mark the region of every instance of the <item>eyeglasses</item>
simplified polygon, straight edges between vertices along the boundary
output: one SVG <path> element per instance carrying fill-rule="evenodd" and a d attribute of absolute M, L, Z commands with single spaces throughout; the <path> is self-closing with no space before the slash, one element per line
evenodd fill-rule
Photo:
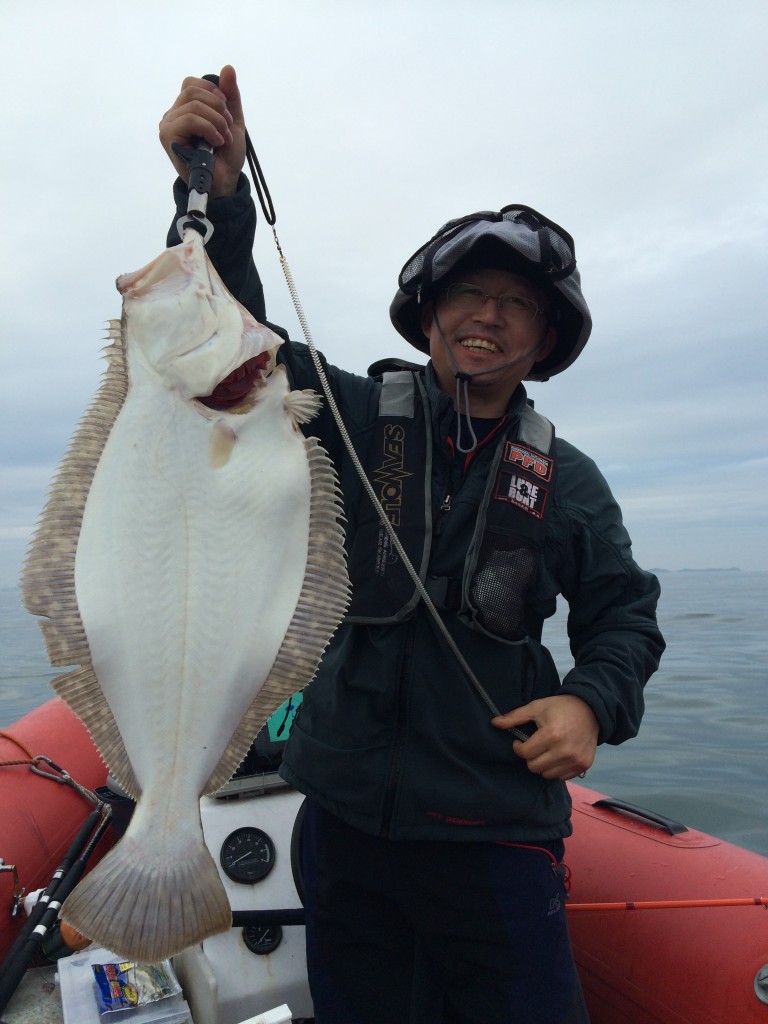
<path fill-rule="evenodd" d="M 511 293 L 500 296 L 493 296 L 488 294 L 479 286 L 467 283 L 457 282 L 448 286 L 444 293 L 444 303 L 454 308 L 473 313 L 482 311 L 487 300 L 492 299 L 497 303 L 499 313 L 506 319 L 528 322 L 533 321 L 538 314 L 543 311 L 536 302 L 527 297 Z"/>

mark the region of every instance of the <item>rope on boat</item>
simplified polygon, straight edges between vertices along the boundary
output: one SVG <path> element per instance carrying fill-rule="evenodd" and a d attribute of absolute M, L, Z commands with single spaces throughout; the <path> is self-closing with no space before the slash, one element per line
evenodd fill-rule
<path fill-rule="evenodd" d="M 27 759 L 6 761 L 0 762 L 0 767 L 15 766 L 29 764 L 33 761 L 34 756 L 31 750 L 21 741 L 10 733 L 4 730 L 0 730 L 0 738 L 5 738 L 22 749 L 27 756 Z"/>
<path fill-rule="evenodd" d="M 70 786 L 91 804 L 97 807 L 102 803 L 98 795 L 76 781 L 69 773 L 50 758 L 41 754 L 36 755 L 20 740 L 8 731 L 0 730 L 0 737 L 8 740 L 20 748 L 28 756 L 24 758 L 0 761 L 0 768 L 19 766 L 28 766 L 34 774 L 57 783 Z M 47 768 L 40 767 L 45 764 Z"/>
<path fill-rule="evenodd" d="M 717 908 L 755 906 L 761 906 L 768 909 L 768 897 L 755 897 L 751 898 L 679 900 L 639 901 L 570 904 L 566 904 L 566 908 L 569 912 L 590 911 L 656 910 L 673 909 Z"/>

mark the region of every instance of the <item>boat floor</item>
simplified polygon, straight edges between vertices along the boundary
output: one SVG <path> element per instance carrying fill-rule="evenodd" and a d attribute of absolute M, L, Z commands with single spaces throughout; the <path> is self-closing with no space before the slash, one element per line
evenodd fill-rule
<path fill-rule="evenodd" d="M 55 965 L 28 970 L 2 1016 L 2 1024 L 63 1024 L 63 1011 L 59 986 L 56 980 L 57 969 Z"/>

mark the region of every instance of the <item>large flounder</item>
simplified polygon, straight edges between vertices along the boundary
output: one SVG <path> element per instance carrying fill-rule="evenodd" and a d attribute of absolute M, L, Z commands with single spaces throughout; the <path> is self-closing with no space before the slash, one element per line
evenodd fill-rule
<path fill-rule="evenodd" d="M 290 392 L 281 366 L 269 375 L 280 339 L 258 323 L 231 296 L 208 261 L 199 235 L 191 230 L 181 245 L 167 250 L 144 269 L 118 278 L 124 316 L 111 325 L 106 376 L 62 463 L 32 543 L 22 582 L 27 609 L 48 619 L 41 624 L 53 665 L 81 666 L 54 681 L 54 688 L 89 728 L 116 781 L 138 802 L 127 834 L 66 901 L 61 915 L 77 929 L 125 958 L 155 962 L 232 925 L 230 906 L 200 826 L 199 796 L 217 791 L 233 774 L 263 722 L 293 692 L 311 680 L 323 651 L 345 611 L 348 593 L 337 485 L 329 460 L 316 441 L 304 439 L 295 425 L 314 415 L 319 400 L 312 392 Z M 254 385 L 236 407 L 220 412 L 195 399 L 210 394 L 227 377 L 235 390 Z"/>

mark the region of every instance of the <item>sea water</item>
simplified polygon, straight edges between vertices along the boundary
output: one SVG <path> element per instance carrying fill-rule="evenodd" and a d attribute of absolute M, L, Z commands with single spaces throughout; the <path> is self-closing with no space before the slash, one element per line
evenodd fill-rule
<path fill-rule="evenodd" d="M 629 801 L 768 856 L 768 585 L 768 572 L 733 571 L 659 572 L 662 589 L 658 618 L 668 645 L 660 669 L 646 687 L 646 714 L 638 737 L 619 746 L 602 745 L 584 784 L 602 793 Z M 57 673 L 49 667 L 36 620 L 23 609 L 16 589 L 0 590 L 0 729 L 11 725 L 17 718 L 52 696 L 50 681 Z M 562 675 L 568 671 L 571 660 L 565 628 L 567 606 L 562 606 L 545 627 L 545 638 Z"/>

